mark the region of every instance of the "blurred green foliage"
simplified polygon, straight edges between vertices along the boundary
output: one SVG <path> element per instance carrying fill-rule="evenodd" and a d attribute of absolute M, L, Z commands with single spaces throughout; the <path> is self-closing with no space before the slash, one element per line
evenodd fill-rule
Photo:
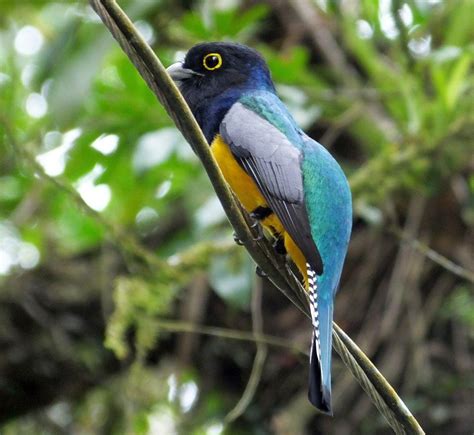
<path fill-rule="evenodd" d="M 169 362 L 162 361 L 159 367 L 144 367 L 147 352 L 155 346 L 159 330 L 155 319 L 169 314 L 184 285 L 192 279 L 196 270 L 208 269 L 213 289 L 233 309 L 248 310 L 253 267 L 245 253 L 221 243 L 232 238 L 225 216 L 197 160 L 135 70 L 85 2 L 2 1 L 0 9 L 0 281 L 58 258 L 72 258 L 107 244 L 124 231 L 142 238 L 151 237 L 163 222 L 185 214 L 190 220 L 160 242 L 154 253 L 168 268 L 156 270 L 135 257 L 137 252 L 124 250 L 128 271 L 113 278 L 115 310 L 109 320 L 105 343 L 122 359 L 130 355 L 129 327 L 136 328 L 132 346 L 139 361 L 127 372 L 75 402 L 59 402 L 47 411 L 48 429 L 43 417 L 23 417 L 8 424 L 1 433 L 57 433 L 53 426 L 73 428 L 71 433 L 170 433 L 182 424 L 187 433 L 215 434 L 223 432 L 222 416 L 233 404 L 221 391 L 208 391 L 205 400 L 198 399 L 199 374 L 185 371 L 178 379 Z M 316 2 L 327 6 L 319 11 L 334 23 L 334 31 L 358 70 L 359 78 L 341 77 L 321 59 L 315 59 L 307 45 L 284 43 L 270 34 L 277 32 L 272 4 L 249 6 L 247 2 L 181 2 L 139 0 L 122 2 L 165 65 L 197 42 L 228 39 L 250 44 L 261 51 L 267 59 L 280 94 L 303 127 L 317 131 L 317 125 L 325 125 L 330 135 L 351 137 L 346 147 L 338 140 L 334 148 L 352 183 L 357 219 L 373 224 L 386 222 L 389 209 L 418 191 L 427 197 L 439 194 L 452 176 L 466 174 L 473 151 L 474 125 L 474 102 L 472 1 L 364 1 L 344 11 L 334 2 Z M 446 315 L 460 318 L 472 327 L 473 300 L 471 291 L 461 287 L 451 298 Z M 474 225 L 474 201 L 463 203 L 460 215 L 464 226 Z M 53 180 L 74 188 L 92 211 L 85 212 L 82 204 Z M 391 3 L 404 11 L 401 28 L 389 15 Z M 112 235 L 95 213 L 117 230 Z M 467 186 L 473 194 L 474 178 L 471 173 Z M 266 433 L 256 423 L 252 433 Z M 36 160 L 43 169 L 43 176 L 34 167 Z"/>

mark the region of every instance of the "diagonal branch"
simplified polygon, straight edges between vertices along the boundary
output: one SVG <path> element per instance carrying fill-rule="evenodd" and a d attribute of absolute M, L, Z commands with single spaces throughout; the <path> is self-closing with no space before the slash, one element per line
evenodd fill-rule
<path fill-rule="evenodd" d="M 395 236 L 403 242 L 408 244 L 433 262 L 437 264 L 453 274 L 474 284 L 474 271 L 473 271 L 458 264 L 434 250 L 419 240 L 408 236 L 398 226 L 392 226 L 387 231 Z"/>
<path fill-rule="evenodd" d="M 292 279 L 284 276 L 279 271 L 283 265 L 269 255 L 271 248 L 265 245 L 265 241 L 255 242 L 256 236 L 248 226 L 239 206 L 236 202 L 225 181 L 210 151 L 204 136 L 185 101 L 164 67 L 153 51 L 140 35 L 128 17 L 117 4 L 115 0 L 90 0 L 91 4 L 138 70 L 147 84 L 159 100 L 202 162 L 211 182 L 232 226 L 254 260 L 267 273 L 274 284 L 303 312 L 307 311 L 306 305 L 302 303 L 294 293 Z"/>
<path fill-rule="evenodd" d="M 268 242 L 264 241 L 256 241 L 254 235 L 248 225 L 245 217 L 223 178 L 202 133 L 189 108 L 160 61 L 148 45 L 139 34 L 128 17 L 114 0 L 90 0 L 91 5 L 134 64 L 150 88 L 164 107 L 200 159 L 206 171 L 231 224 L 253 259 L 268 275 L 269 279 L 301 310 L 308 316 L 308 307 L 301 298 L 301 289 L 283 263 L 276 259 Z M 351 371 L 392 427 L 396 433 L 419 434 L 425 433 L 393 389 L 364 354 L 341 329 L 336 326 L 333 332 L 335 339 L 335 348 Z"/>

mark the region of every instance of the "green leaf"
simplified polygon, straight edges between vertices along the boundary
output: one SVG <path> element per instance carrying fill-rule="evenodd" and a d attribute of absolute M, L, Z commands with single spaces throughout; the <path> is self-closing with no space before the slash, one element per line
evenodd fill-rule
<path fill-rule="evenodd" d="M 472 64 L 472 57 L 468 54 L 466 54 L 457 61 L 452 70 L 446 87 L 447 103 L 447 107 L 452 110 L 457 103 L 459 98 L 462 94 L 463 90 L 467 87 L 467 83 L 466 78 Z"/>

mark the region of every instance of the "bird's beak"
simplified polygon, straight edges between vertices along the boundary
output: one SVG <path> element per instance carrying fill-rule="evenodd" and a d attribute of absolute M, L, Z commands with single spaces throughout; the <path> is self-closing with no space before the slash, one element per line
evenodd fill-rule
<path fill-rule="evenodd" d="M 200 73 L 196 73 L 196 72 L 190 69 L 184 68 L 182 62 L 176 62 L 168 67 L 167 70 L 168 73 L 174 81 L 179 83 L 180 82 L 189 78 L 196 75 L 201 75 Z"/>

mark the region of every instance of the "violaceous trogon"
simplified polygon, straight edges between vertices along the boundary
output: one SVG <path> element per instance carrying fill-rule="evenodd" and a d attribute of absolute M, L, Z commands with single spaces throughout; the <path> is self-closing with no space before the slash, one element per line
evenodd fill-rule
<path fill-rule="evenodd" d="M 310 354 L 309 401 L 322 411 L 331 415 L 331 364 L 333 301 L 338 286 L 351 232 L 352 220 L 351 194 L 346 177 L 338 164 L 325 148 L 302 131 L 277 95 L 268 67 L 259 53 L 249 47 L 233 43 L 216 42 L 198 44 L 189 50 L 184 61 L 173 64 L 167 70 L 174 79 L 202 129 L 223 175 L 243 206 L 284 249 L 299 271 L 308 294 L 313 326 L 313 335 Z"/>

